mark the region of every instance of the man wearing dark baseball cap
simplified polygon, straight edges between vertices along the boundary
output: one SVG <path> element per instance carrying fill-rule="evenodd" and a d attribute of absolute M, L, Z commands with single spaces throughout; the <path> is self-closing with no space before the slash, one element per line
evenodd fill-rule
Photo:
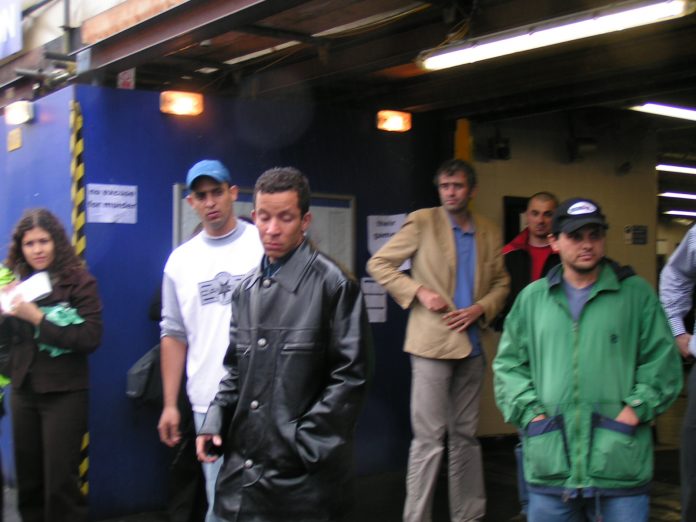
<path fill-rule="evenodd" d="M 494 364 L 496 401 L 505 418 L 522 430 L 525 477 L 529 486 L 528 520 L 535 522 L 578 519 L 611 522 L 648 521 L 653 447 L 651 423 L 674 402 L 682 387 L 682 372 L 679 356 L 663 310 L 652 287 L 628 266 L 621 267 L 604 256 L 607 224 L 598 203 L 586 198 L 572 198 L 561 203 L 553 215 L 551 245 L 559 255 L 562 263 L 550 270 L 547 276 L 525 287 L 508 314 Z"/>
<path fill-rule="evenodd" d="M 552 232 L 554 236 L 558 236 L 562 232 L 568 233 L 573 232 L 584 226 L 592 224 L 601 225 L 604 229 L 608 228 L 605 217 L 601 212 L 599 205 L 590 199 L 580 198 L 572 198 L 562 202 L 557 208 L 554 213 L 552 223 Z"/>

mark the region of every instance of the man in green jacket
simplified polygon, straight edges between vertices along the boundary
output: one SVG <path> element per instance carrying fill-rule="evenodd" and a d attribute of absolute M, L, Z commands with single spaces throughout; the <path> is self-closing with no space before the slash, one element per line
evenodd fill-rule
<path fill-rule="evenodd" d="M 503 334 L 494 363 L 496 400 L 506 420 L 522 429 L 525 475 L 530 491 L 528 518 L 531 522 L 602 520 L 606 522 L 647 521 L 649 510 L 648 488 L 653 474 L 652 420 L 670 406 L 682 388 L 681 362 L 664 313 L 653 289 L 628 267 L 620 267 L 604 257 L 606 221 L 598 205 L 589 199 L 575 198 L 563 202 L 554 212 L 551 244 L 562 260 L 547 276 L 522 290 L 506 320 Z"/>

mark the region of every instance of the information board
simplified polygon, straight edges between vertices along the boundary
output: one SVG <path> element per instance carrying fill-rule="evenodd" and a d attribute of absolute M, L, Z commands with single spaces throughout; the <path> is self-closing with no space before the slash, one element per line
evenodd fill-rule
<path fill-rule="evenodd" d="M 346 195 L 326 194 L 313 194 L 310 203 L 310 211 L 313 215 L 313 219 L 307 234 L 317 247 L 355 274 L 355 218 L 354 197 Z M 173 189 L 173 249 L 190 237 L 199 222 L 199 218 L 196 213 L 186 200 L 186 189 L 184 184 L 174 184 Z M 238 198 L 234 205 L 237 217 L 251 218 L 253 193 L 251 189 L 240 188 Z"/>

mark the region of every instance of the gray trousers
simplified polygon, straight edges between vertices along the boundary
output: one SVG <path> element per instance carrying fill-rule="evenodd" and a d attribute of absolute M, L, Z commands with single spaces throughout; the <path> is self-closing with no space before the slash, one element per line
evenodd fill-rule
<path fill-rule="evenodd" d="M 483 356 L 453 360 L 439 360 L 412 356 L 411 420 L 413 435 L 409 455 L 406 490 L 406 499 L 403 517 L 404 522 L 430 522 L 432 518 L 432 503 L 447 433 L 448 461 L 448 476 L 450 517 L 452 522 L 474 521 L 482 519 L 485 513 L 485 495 L 480 445 L 475 435 L 479 416 L 479 402 L 485 362 Z"/>

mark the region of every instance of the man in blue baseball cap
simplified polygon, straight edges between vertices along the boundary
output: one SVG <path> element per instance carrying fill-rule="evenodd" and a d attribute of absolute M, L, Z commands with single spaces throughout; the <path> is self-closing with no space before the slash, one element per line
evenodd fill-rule
<path fill-rule="evenodd" d="M 191 167 L 187 174 L 186 183 L 187 187 L 191 190 L 194 183 L 204 177 L 208 177 L 211 178 L 219 183 L 225 183 L 236 191 L 236 187 L 232 186 L 230 174 L 227 168 L 218 160 L 201 160 Z"/>
<path fill-rule="evenodd" d="M 218 160 L 204 159 L 192 166 L 185 177 L 189 193 L 187 201 L 199 216 L 204 230 L 174 250 L 165 265 L 162 289 L 161 359 L 164 405 L 158 426 L 161 441 L 172 448 L 181 442 L 180 424 L 181 418 L 177 402 L 183 375 L 186 369 L 186 389 L 193 410 L 196 429 L 199 429 L 209 405 L 217 391 L 218 384 L 225 374 L 223 359 L 229 343 L 232 292 L 243 276 L 260 262 L 263 251 L 257 230 L 254 226 L 236 218 L 233 205 L 238 193 L 237 187 L 232 184 L 229 170 Z M 216 462 L 203 464 L 209 507 L 206 522 L 218 521 L 212 510 L 215 483 L 222 459 Z"/>

